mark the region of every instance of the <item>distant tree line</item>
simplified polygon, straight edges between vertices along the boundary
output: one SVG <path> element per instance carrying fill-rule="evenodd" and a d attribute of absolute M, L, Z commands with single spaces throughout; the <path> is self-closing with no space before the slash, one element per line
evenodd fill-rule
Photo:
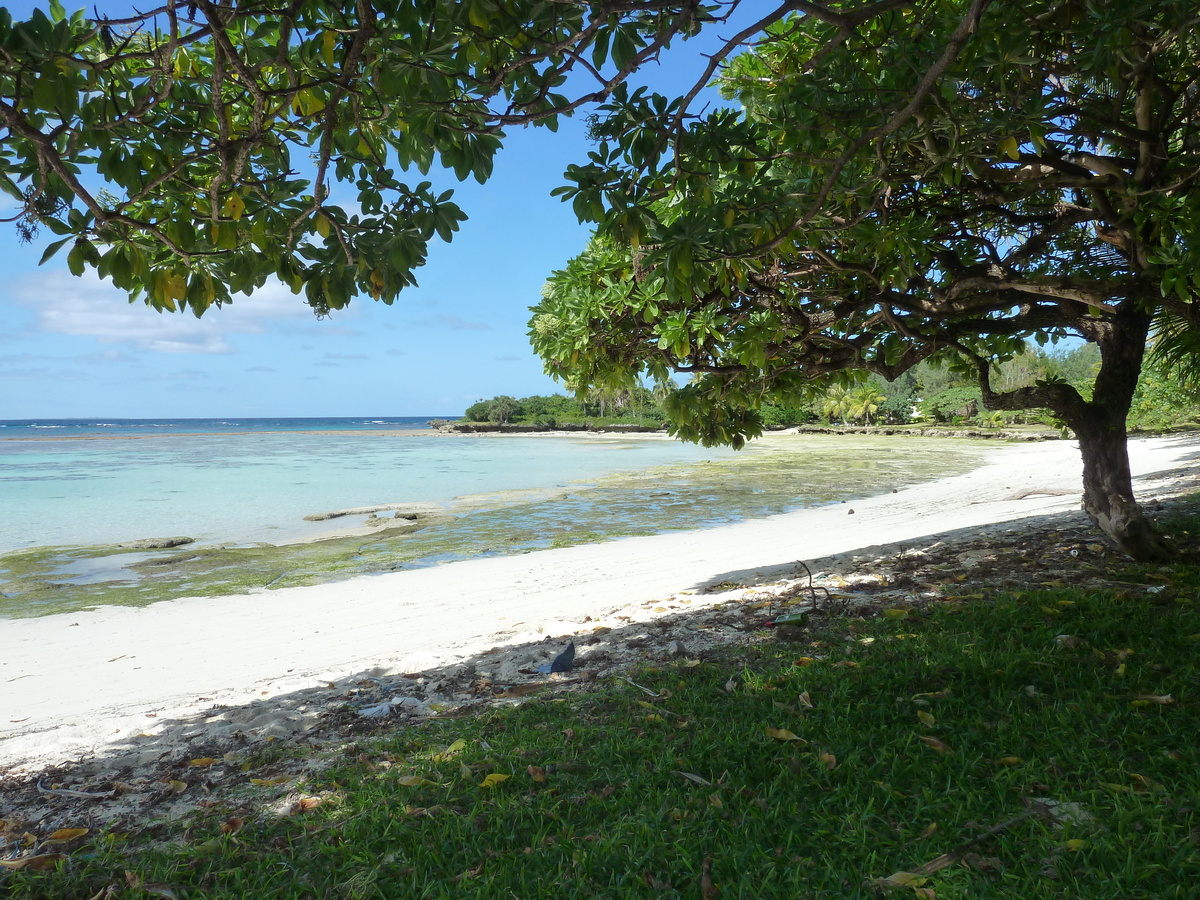
<path fill-rule="evenodd" d="M 641 386 L 630 389 L 609 393 L 593 392 L 582 397 L 555 395 L 546 396 L 536 395 L 518 399 L 507 395 L 496 396 L 489 400 L 480 400 L 465 410 L 464 419 L 469 422 L 504 424 L 525 424 L 552 427 L 563 424 L 634 424 L 660 426 L 664 421 L 661 400 L 665 397 L 666 389 L 651 390 Z"/>
<path fill-rule="evenodd" d="M 875 374 L 861 380 L 831 384 L 784 404 L 768 403 L 759 409 L 765 428 L 776 429 L 805 424 L 856 425 L 890 425 L 938 424 L 998 428 L 1013 425 L 1043 424 L 1061 427 L 1061 423 L 1046 410 L 986 411 L 975 373 L 922 362 L 890 383 Z M 464 413 L 467 422 L 535 425 L 543 427 L 580 423 L 662 425 L 669 419 L 666 409 L 676 386 L 664 383 L 652 389 L 642 387 L 611 393 L 592 392 L 582 397 L 558 395 L 517 398 L 503 395 L 474 403 Z M 1088 343 L 1065 349 L 1033 348 L 1000 365 L 994 380 L 998 389 L 1009 390 L 1039 383 L 1066 382 L 1088 397 L 1101 361 L 1096 345 Z M 1191 390 L 1153 365 L 1144 368 L 1129 419 L 1130 428 L 1149 432 L 1200 424 L 1200 391 Z"/>

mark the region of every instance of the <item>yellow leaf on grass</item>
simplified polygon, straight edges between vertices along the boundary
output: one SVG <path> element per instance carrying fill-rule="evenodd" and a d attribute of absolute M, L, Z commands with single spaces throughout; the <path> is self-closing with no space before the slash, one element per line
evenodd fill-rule
<path fill-rule="evenodd" d="M 56 866 L 61 861 L 67 858 L 65 854 L 57 853 L 51 853 L 0 861 L 0 867 L 12 870 L 28 868 L 38 871 L 43 871 Z"/>
<path fill-rule="evenodd" d="M 1020 758 L 1013 756 L 1008 756 L 997 759 L 997 765 L 1010 766 L 1020 763 Z"/>
<path fill-rule="evenodd" d="M 932 749 L 940 753 L 944 753 L 949 752 L 949 747 L 940 740 L 935 737 L 929 736 L 919 736 L 919 739 Z"/>
<path fill-rule="evenodd" d="M 929 838 L 938 830 L 938 824 L 935 822 L 926 826 L 921 832 L 918 837 L 918 839 L 923 840 Z"/>
<path fill-rule="evenodd" d="M 283 784 L 291 780 L 291 776 L 278 776 L 265 779 L 261 778 L 253 778 L 249 779 L 251 784 L 257 786 L 275 786 Z"/>
<path fill-rule="evenodd" d="M 924 884 L 928 878 L 915 873 L 901 871 L 885 878 L 876 879 L 873 883 L 880 888 L 916 888 Z"/>
<path fill-rule="evenodd" d="M 812 708 L 813 704 L 810 697 L 809 692 L 805 691 L 799 695 L 798 699 L 801 705 L 806 708 Z"/>
<path fill-rule="evenodd" d="M 86 835 L 90 832 L 88 828 L 63 828 L 57 830 L 44 840 L 47 843 L 52 843 L 67 842 Z"/>
<path fill-rule="evenodd" d="M 768 737 L 781 741 L 802 741 L 804 740 L 787 729 L 775 728 L 768 726 L 765 730 Z"/>
<path fill-rule="evenodd" d="M 1129 777 L 1134 783 L 1133 789 L 1136 792 L 1151 791 L 1162 789 L 1162 785 L 1142 775 L 1135 773 L 1130 773 Z"/>
<path fill-rule="evenodd" d="M 888 618 L 897 620 L 906 617 L 909 611 L 907 609 L 893 608 L 889 608 L 884 610 L 883 611 L 883 615 Z"/>
<path fill-rule="evenodd" d="M 1081 849 L 1085 846 L 1085 841 L 1081 839 L 1072 839 L 1065 842 L 1065 849 L 1071 852 L 1075 852 Z"/>
<path fill-rule="evenodd" d="M 931 727 L 935 724 L 936 720 L 933 715 L 923 710 L 919 710 L 917 713 L 919 720 L 925 725 Z"/>
<path fill-rule="evenodd" d="M 442 751 L 436 754 L 432 757 L 434 761 L 443 761 L 447 760 L 466 749 L 467 745 L 466 740 L 457 739 Z"/>
<path fill-rule="evenodd" d="M 507 780 L 512 776 L 509 775 L 497 773 L 493 773 L 486 776 L 480 786 L 486 788 L 490 788 Z"/>
<path fill-rule="evenodd" d="M 547 778 L 544 768 L 539 766 L 529 765 L 527 770 L 532 780 L 537 783 L 542 783 L 546 782 Z"/>
<path fill-rule="evenodd" d="M 1176 702 L 1172 695 L 1159 695 L 1139 694 L 1134 697 L 1132 702 L 1134 706 L 1144 706 L 1153 704 L 1160 705 L 1169 705 Z"/>
<path fill-rule="evenodd" d="M 819 753 L 819 759 L 823 766 L 828 770 L 833 770 L 837 765 L 837 759 L 834 754 L 826 752 Z"/>
<path fill-rule="evenodd" d="M 398 783 L 403 786 L 414 786 L 435 785 L 436 783 L 419 775 L 403 776 L 398 779 Z"/>

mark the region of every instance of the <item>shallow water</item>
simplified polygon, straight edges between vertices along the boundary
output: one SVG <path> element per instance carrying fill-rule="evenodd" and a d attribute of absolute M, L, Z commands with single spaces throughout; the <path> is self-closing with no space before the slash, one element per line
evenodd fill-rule
<path fill-rule="evenodd" d="M 166 435 L 140 439 L 94 440 L 0 440 L 0 489 L 4 510 L 0 525 L 0 553 L 27 547 L 110 543 L 183 534 L 205 542 L 281 542 L 308 538 L 328 530 L 328 524 L 305 523 L 304 516 L 369 505 L 415 502 L 449 505 L 460 495 L 565 486 L 581 478 L 680 462 L 727 458 L 733 451 L 715 451 L 664 440 L 599 440 L 535 437 L 442 436 L 426 433 L 250 433 Z"/>
<path fill-rule="evenodd" d="M 984 452 L 982 443 L 946 439 L 777 435 L 753 443 L 745 451 L 709 450 L 659 438 L 510 436 L 504 437 L 326 433 L 226 435 L 128 441 L 24 442 L 30 449 L 11 453 L 0 439 L 5 512 L 0 539 L 11 552 L 0 555 L 0 617 L 50 614 L 102 604 L 140 605 L 177 596 L 209 596 L 316 583 L 487 555 L 517 553 L 621 537 L 700 528 L 869 495 L 968 470 Z M 351 508 L 418 502 L 424 511 L 418 520 L 360 514 L 316 523 L 303 522 L 303 516 Z M 121 550 L 115 543 L 183 534 L 197 541 L 171 550 Z M 357 533 L 308 543 L 284 542 L 338 530 Z M 22 502 L 10 504 L 13 483 Z"/>

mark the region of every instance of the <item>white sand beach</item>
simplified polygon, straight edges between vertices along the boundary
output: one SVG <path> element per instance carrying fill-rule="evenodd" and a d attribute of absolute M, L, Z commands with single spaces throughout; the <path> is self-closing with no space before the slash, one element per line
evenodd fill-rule
<path fill-rule="evenodd" d="M 628 609 L 728 580 L 793 571 L 796 561 L 862 552 L 867 548 L 918 542 L 932 535 L 1015 522 L 1024 518 L 1079 509 L 1081 460 L 1075 442 L 1057 441 L 1030 445 L 997 445 L 980 468 L 968 473 L 849 503 L 804 510 L 717 528 L 475 560 L 324 585 L 216 598 L 188 598 L 140 608 L 106 607 L 94 611 L 0 622 L 0 770 L 24 771 L 106 752 L 161 751 L 154 741 L 163 721 L 177 721 L 223 705 L 226 728 L 249 727 L 238 718 L 238 706 L 308 689 L 349 684 L 361 676 L 424 671 L 500 645 L 574 634 Z M 1200 489 L 1200 436 L 1131 440 L 1130 454 L 1140 500 Z"/>

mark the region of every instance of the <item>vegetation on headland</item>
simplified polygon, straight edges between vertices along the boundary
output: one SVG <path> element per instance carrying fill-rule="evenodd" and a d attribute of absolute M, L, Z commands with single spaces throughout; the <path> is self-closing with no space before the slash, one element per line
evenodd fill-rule
<path fill-rule="evenodd" d="M 821 423 L 832 425 L 946 426 L 996 429 L 1024 425 L 1044 425 L 1063 430 L 1065 424 L 1048 409 L 990 411 L 985 407 L 977 379 L 962 370 L 921 362 L 890 383 L 874 373 L 851 385 L 835 385 L 804 392 L 785 402 L 764 402 L 758 410 L 765 428 L 774 429 Z M 612 392 L 593 390 L 580 397 L 559 395 L 516 398 L 507 395 L 479 401 L 466 409 L 462 422 L 519 425 L 549 429 L 565 425 L 669 427 L 668 401 L 677 388 L 668 382 L 651 391 L 640 385 Z M 1093 343 L 1047 349 L 1032 346 L 996 367 L 995 383 L 1005 391 L 1041 383 L 1063 382 L 1088 397 L 1100 364 L 1099 351 Z M 1162 366 L 1152 364 L 1143 369 L 1128 419 L 1132 431 L 1157 432 L 1200 425 L 1200 390 L 1172 377 Z"/>
<path fill-rule="evenodd" d="M 1101 556 L 1058 554 L 1100 587 L 1016 582 L 1038 576 L 1045 547 L 1032 547 L 1027 571 L 1002 573 L 1009 587 L 995 590 L 983 571 L 945 566 L 925 599 L 889 603 L 866 617 L 813 615 L 798 632 L 696 657 L 652 662 L 594 685 L 550 681 L 539 698 L 480 681 L 477 708 L 396 730 L 349 716 L 348 734 L 320 749 L 279 742 L 254 744 L 226 759 L 200 741 L 189 748 L 158 789 L 172 797 L 196 795 L 193 813 L 178 821 L 125 821 L 89 830 L 88 800 L 64 798 L 44 821 L 6 820 L 2 846 L 27 849 L 26 864 L 8 852 L 0 883 L 13 900 L 144 896 L 279 900 L 295 897 L 384 898 L 542 896 L 549 885 L 562 898 L 740 897 L 1099 898 L 1186 900 L 1200 877 L 1195 838 L 1200 827 L 1200 708 L 1191 692 L 1200 678 L 1200 567 L 1195 559 L 1151 568 Z M 1200 512 L 1195 499 L 1164 531 L 1200 533 Z M 72 783 L 101 794 L 109 783 Z M 52 790 L 63 771 L 40 783 Z"/>

